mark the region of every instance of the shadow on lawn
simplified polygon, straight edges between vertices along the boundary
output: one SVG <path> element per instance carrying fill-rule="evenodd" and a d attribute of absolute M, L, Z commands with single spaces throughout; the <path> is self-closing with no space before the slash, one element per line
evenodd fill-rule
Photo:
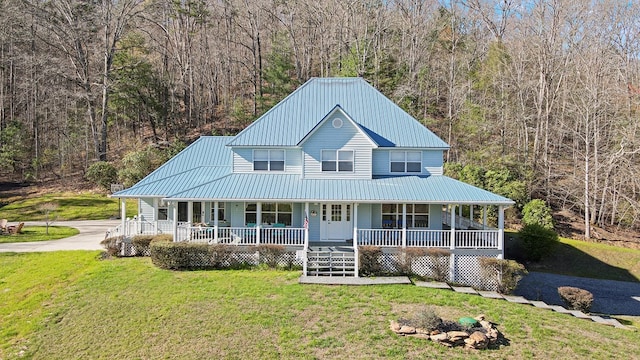
<path fill-rule="evenodd" d="M 613 266 L 603 261 L 568 244 L 562 243 L 558 243 L 551 255 L 538 262 L 526 262 L 524 254 L 525 254 L 519 239 L 509 235 L 505 244 L 505 258 L 512 259 L 524 264 L 529 271 L 535 271 L 590 278 L 634 282 L 640 282 L 640 280 L 626 269 Z"/>

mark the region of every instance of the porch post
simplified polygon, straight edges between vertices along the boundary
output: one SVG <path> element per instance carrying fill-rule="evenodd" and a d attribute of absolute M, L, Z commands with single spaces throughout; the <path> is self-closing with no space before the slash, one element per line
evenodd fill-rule
<path fill-rule="evenodd" d="M 155 198 L 154 199 L 153 204 L 154 214 L 153 219 L 154 217 L 154 223 L 155 233 L 157 236 L 158 232 L 158 204 L 161 199 Z"/>
<path fill-rule="evenodd" d="M 469 206 L 470 211 L 470 215 L 469 219 L 473 224 L 474 220 L 474 206 L 475 205 L 471 204 Z"/>
<path fill-rule="evenodd" d="M 256 245 L 260 245 L 260 236 L 262 221 L 262 202 L 257 202 L 256 207 L 256 224 L 255 228 L 256 234 Z"/>
<path fill-rule="evenodd" d="M 173 211 L 173 241 L 176 242 L 178 241 L 178 202 L 174 201 L 169 204 Z"/>
<path fill-rule="evenodd" d="M 218 201 L 214 201 L 213 224 L 214 222 L 214 243 L 218 243 L 219 236 L 218 231 L 219 227 L 218 218 L 219 207 L 219 203 Z"/>
<path fill-rule="evenodd" d="M 304 253 L 303 260 L 303 276 L 307 276 L 307 271 L 308 253 L 307 255 L 309 244 L 309 203 L 305 201 L 304 208 L 304 216 L 303 220 L 304 232 L 304 242 L 303 249 Z"/>
<path fill-rule="evenodd" d="M 407 235 L 406 228 L 407 221 L 406 210 L 406 203 L 403 203 L 402 206 L 402 239 L 401 237 L 402 244 L 402 248 L 406 248 Z"/>
<path fill-rule="evenodd" d="M 353 208 L 354 208 L 353 219 L 353 235 L 354 257 L 354 277 L 359 277 L 359 262 L 358 241 L 357 237 L 358 227 L 358 203 L 354 203 Z"/>
<path fill-rule="evenodd" d="M 192 225 L 193 223 L 193 201 L 188 201 L 188 218 L 187 216 L 188 223 Z"/>
<path fill-rule="evenodd" d="M 503 244 L 504 240 L 504 206 L 499 206 L 498 208 L 499 212 L 498 219 L 498 242 L 497 246 L 499 251 L 500 249 L 500 253 L 498 258 L 502 259 L 504 256 L 504 248 Z"/>
<path fill-rule="evenodd" d="M 487 226 L 487 205 L 484 205 L 483 208 L 483 230 L 486 230 Z"/>
<path fill-rule="evenodd" d="M 453 204 L 450 212 L 451 216 L 450 245 L 450 249 L 455 249 L 455 237 L 456 217 L 455 211 L 457 207 Z"/>
<path fill-rule="evenodd" d="M 126 202 L 125 198 L 121 198 L 119 199 L 120 203 L 121 215 L 120 213 L 121 221 L 122 235 L 127 236 L 126 229 Z"/>

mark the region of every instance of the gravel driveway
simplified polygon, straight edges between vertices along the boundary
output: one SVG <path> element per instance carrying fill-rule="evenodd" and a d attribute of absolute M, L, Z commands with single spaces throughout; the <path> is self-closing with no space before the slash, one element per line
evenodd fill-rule
<path fill-rule="evenodd" d="M 106 231 L 110 228 L 116 227 L 121 222 L 118 220 L 88 220 L 84 221 L 57 221 L 52 225 L 59 226 L 66 226 L 75 228 L 79 230 L 79 234 L 68 238 L 57 240 L 36 242 L 6 243 L 0 244 L 0 252 L 36 252 L 66 250 L 103 250 L 99 242 L 104 239 Z M 26 222 L 24 226 L 44 226 L 45 222 Z"/>
<path fill-rule="evenodd" d="M 530 272 L 526 277 L 521 280 L 515 293 L 530 300 L 538 300 L 543 301 L 548 304 L 564 305 L 557 292 L 557 288 L 561 286 L 571 286 L 581 288 L 590 291 L 594 297 L 594 302 L 591 311 L 595 313 L 599 313 L 611 315 L 623 315 L 640 316 L 640 282 L 628 282 L 585 278 L 536 272 Z"/>

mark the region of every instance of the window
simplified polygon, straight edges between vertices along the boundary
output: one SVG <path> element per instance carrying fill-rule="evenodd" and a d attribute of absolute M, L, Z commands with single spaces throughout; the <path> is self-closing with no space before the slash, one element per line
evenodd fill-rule
<path fill-rule="evenodd" d="M 354 151 L 350 150 L 322 150 L 321 157 L 322 155 L 322 172 L 353 172 L 354 166 Z"/>
<path fill-rule="evenodd" d="M 284 171 L 285 163 L 285 154 L 284 150 L 254 150 L 253 155 L 253 165 L 254 171 Z"/>
<path fill-rule="evenodd" d="M 291 227 L 292 221 L 292 204 L 288 203 L 262 203 L 262 223 L 272 224 L 277 223 L 281 223 Z M 248 224 L 252 223 L 257 224 L 257 203 L 247 203 L 245 207 L 245 223 Z"/>
<path fill-rule="evenodd" d="M 225 213 L 225 203 L 223 202 L 219 202 L 218 205 L 218 214 L 217 219 L 218 221 L 222 221 L 226 220 Z M 211 202 L 211 223 L 213 223 L 216 218 L 215 213 L 215 204 Z"/>
<path fill-rule="evenodd" d="M 421 156 L 422 156 L 420 151 L 391 151 L 390 154 L 390 172 L 409 173 L 420 173 L 422 170 Z"/>
<path fill-rule="evenodd" d="M 406 204 L 406 210 L 407 228 L 429 228 L 429 204 Z M 382 228 L 402 228 L 402 204 L 382 204 Z"/>
<path fill-rule="evenodd" d="M 168 220 L 168 208 L 167 204 L 164 201 L 160 200 L 158 201 L 157 214 L 157 220 Z"/>

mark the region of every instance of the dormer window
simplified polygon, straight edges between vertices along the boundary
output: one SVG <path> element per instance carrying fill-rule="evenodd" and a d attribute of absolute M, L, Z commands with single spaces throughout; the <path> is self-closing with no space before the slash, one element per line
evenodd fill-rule
<path fill-rule="evenodd" d="M 390 154 L 390 171 L 393 173 L 420 173 L 422 170 L 421 151 L 391 151 Z"/>
<path fill-rule="evenodd" d="M 322 150 L 322 172 L 353 172 L 354 166 L 354 150 Z"/>
<path fill-rule="evenodd" d="M 285 154 L 284 150 L 254 150 L 253 155 L 253 167 L 254 171 L 284 171 L 285 163 Z"/>

